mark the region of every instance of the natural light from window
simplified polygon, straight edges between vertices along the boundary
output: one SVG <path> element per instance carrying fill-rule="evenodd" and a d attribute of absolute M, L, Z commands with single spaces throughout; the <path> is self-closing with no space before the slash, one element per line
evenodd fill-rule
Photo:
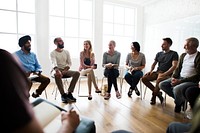
<path fill-rule="evenodd" d="M 49 0 L 49 15 L 50 20 L 49 21 L 50 43 L 52 43 L 55 37 L 62 37 L 65 43 L 65 50 L 66 48 L 70 52 L 71 56 L 76 58 L 79 57 L 79 53 L 82 49 L 84 39 L 85 40 L 89 40 L 93 41 L 93 23 L 92 14 L 93 10 L 92 5 L 92 0 Z M 54 45 L 50 45 L 49 52 L 56 48 L 55 47 Z"/>
<path fill-rule="evenodd" d="M 0 37 L 1 35 L 0 44 L 0 48 L 2 48 L 12 53 L 20 49 L 18 45 L 18 38 L 19 38 L 24 35 L 28 34 L 32 36 L 32 51 L 35 51 L 35 45 L 37 45 L 33 43 L 34 42 L 35 26 L 35 0 L 7 0 L 5 1 L 1 0 L 0 3 L 0 14 L 1 18 L 0 25 Z"/>
<path fill-rule="evenodd" d="M 107 51 L 108 49 L 108 44 L 110 40 L 114 40 L 116 43 L 116 50 L 120 52 L 121 52 L 121 59 L 120 64 L 123 65 L 124 65 L 126 57 L 126 56 L 130 51 L 131 53 L 130 46 L 131 42 L 136 40 L 135 39 L 136 35 L 134 34 L 136 33 L 135 29 L 136 23 L 135 19 L 136 17 L 136 10 L 135 8 L 131 8 L 127 6 L 119 5 L 111 3 L 106 3 L 105 1 L 104 5 L 103 14 L 103 51 Z"/>

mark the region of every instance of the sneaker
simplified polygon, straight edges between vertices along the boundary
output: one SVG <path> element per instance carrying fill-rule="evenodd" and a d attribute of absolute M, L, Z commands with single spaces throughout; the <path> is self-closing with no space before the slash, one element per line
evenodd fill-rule
<path fill-rule="evenodd" d="M 32 95 L 33 99 L 34 98 L 40 97 L 38 96 L 40 95 L 35 92 L 33 92 Z"/>
<path fill-rule="evenodd" d="M 191 120 L 193 115 L 191 110 L 190 110 L 186 112 L 185 117 L 186 118 L 190 120 Z"/>
<path fill-rule="evenodd" d="M 105 100 L 109 100 L 110 96 L 111 97 L 110 93 L 106 93 L 106 95 L 104 97 Z"/>
<path fill-rule="evenodd" d="M 70 100 L 72 102 L 76 102 L 76 98 L 73 97 L 72 93 L 68 93 L 67 97 L 69 101 Z"/>
<path fill-rule="evenodd" d="M 64 93 L 61 97 L 62 102 L 64 103 L 68 103 L 68 98 L 66 93 Z"/>
<path fill-rule="evenodd" d="M 133 89 L 129 88 L 128 95 L 130 97 L 131 97 Z"/>
<path fill-rule="evenodd" d="M 116 96 L 119 100 L 121 97 L 121 93 L 120 95 L 119 91 L 116 91 Z"/>
<path fill-rule="evenodd" d="M 137 87 L 135 87 L 135 91 L 136 95 L 140 96 L 140 93 Z"/>

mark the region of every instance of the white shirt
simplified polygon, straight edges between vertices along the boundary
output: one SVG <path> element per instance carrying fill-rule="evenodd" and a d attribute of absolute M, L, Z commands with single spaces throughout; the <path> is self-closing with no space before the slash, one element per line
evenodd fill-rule
<path fill-rule="evenodd" d="M 50 55 L 52 65 L 53 69 L 55 67 L 59 67 L 57 68 L 63 69 L 67 66 L 71 67 L 72 62 L 71 64 L 71 58 L 69 52 L 66 50 L 61 51 L 63 52 L 59 52 L 55 50 L 51 52 Z"/>
<path fill-rule="evenodd" d="M 196 74 L 196 73 L 194 65 L 194 61 L 197 55 L 197 51 L 196 53 L 190 55 L 188 54 L 187 53 L 183 60 L 182 69 L 180 75 L 181 77 L 186 78 L 186 77 L 190 77 Z"/>

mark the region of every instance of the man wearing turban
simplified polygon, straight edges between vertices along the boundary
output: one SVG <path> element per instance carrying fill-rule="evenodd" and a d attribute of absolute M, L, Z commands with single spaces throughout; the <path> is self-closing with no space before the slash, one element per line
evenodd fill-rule
<path fill-rule="evenodd" d="M 40 96 L 50 82 L 50 79 L 47 77 L 41 74 L 42 73 L 42 69 L 41 66 L 38 61 L 35 53 L 31 52 L 31 37 L 28 35 L 26 35 L 20 38 L 18 44 L 22 48 L 14 53 L 19 60 L 26 74 L 30 81 L 30 86 L 29 90 L 30 90 L 32 85 L 32 81 L 39 82 L 40 82 L 40 84 L 36 91 L 32 93 L 32 97 L 34 97 L 35 98 Z"/>

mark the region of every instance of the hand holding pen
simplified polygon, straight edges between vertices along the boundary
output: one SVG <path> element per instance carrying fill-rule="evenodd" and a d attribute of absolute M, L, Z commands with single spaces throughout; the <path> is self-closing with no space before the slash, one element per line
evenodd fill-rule
<path fill-rule="evenodd" d="M 61 112 L 61 116 L 62 126 L 66 127 L 63 129 L 67 129 L 67 131 L 74 131 L 74 128 L 75 130 L 78 125 L 79 125 L 80 121 L 79 114 L 77 114 L 77 113 L 74 109 L 73 107 L 69 107 L 71 108 L 66 112 L 67 111 L 63 111 Z"/>

